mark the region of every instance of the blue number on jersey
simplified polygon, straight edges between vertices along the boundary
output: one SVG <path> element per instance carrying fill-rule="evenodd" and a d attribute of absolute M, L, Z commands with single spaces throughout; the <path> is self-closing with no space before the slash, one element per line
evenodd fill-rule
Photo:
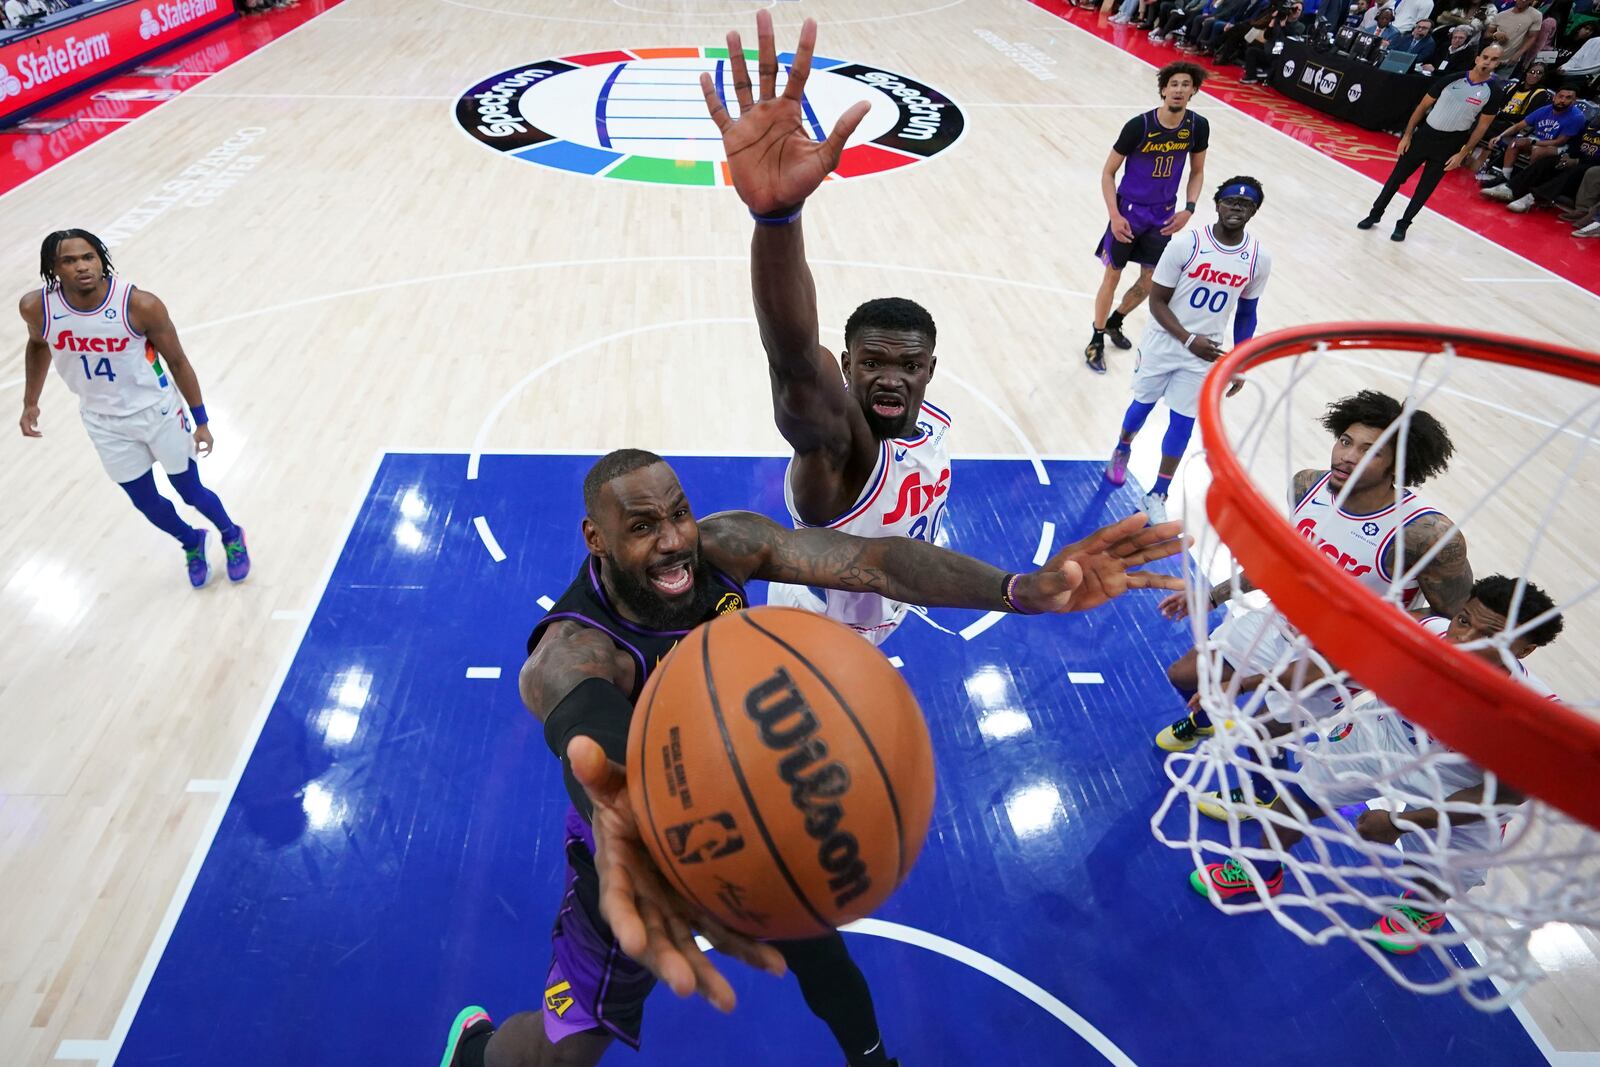
<path fill-rule="evenodd" d="M 1214 314 L 1222 312 L 1227 305 L 1230 294 L 1228 289 L 1219 289 L 1214 292 L 1204 285 L 1200 285 L 1195 288 L 1189 299 L 1190 305 L 1197 309 L 1205 308 Z"/>
<path fill-rule="evenodd" d="M 93 377 L 103 377 L 113 382 L 117 379 L 113 371 L 108 357 L 102 357 L 91 372 L 87 357 L 80 355 L 80 362 L 83 367 L 86 377 L 92 380 Z"/>

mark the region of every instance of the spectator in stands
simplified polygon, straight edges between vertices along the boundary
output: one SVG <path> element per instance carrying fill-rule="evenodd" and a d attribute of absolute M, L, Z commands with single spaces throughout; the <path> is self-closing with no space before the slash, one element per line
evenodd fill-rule
<path fill-rule="evenodd" d="M 1217 0 L 1211 11 L 1189 21 L 1185 28 L 1185 41 L 1180 50 L 1189 53 L 1197 53 L 1205 50 L 1208 43 L 1214 41 L 1213 32 L 1214 27 L 1231 25 L 1247 13 L 1252 4 L 1252 0 Z M 1217 28 L 1216 33 L 1222 32 Z"/>
<path fill-rule="evenodd" d="M 1484 195 L 1506 202 L 1509 210 L 1523 214 L 1538 204 L 1552 205 L 1561 197 L 1576 196 L 1587 173 L 1600 165 L 1600 110 L 1583 128 L 1568 153 L 1544 155 L 1513 174 L 1507 183 L 1484 189 Z"/>
<path fill-rule="evenodd" d="M 1359 29 L 1369 33 L 1377 33 L 1377 17 L 1381 11 L 1389 11 L 1392 20 L 1394 9 L 1394 0 L 1385 0 L 1381 3 L 1375 3 L 1365 7 L 1358 22 Z"/>
<path fill-rule="evenodd" d="M 1363 231 L 1376 225 L 1401 185 L 1421 167 L 1422 172 L 1405 212 L 1391 235 L 1391 240 L 1404 241 L 1409 227 L 1445 172 L 1457 168 L 1467 159 L 1504 101 L 1505 89 L 1493 78 L 1504 51 L 1493 43 L 1480 52 L 1473 70 L 1463 75 L 1447 75 L 1436 80 L 1410 116 L 1399 146 L 1397 162 L 1367 217 L 1357 224 Z"/>
<path fill-rule="evenodd" d="M 1563 221 L 1575 226 L 1572 236 L 1585 237 L 1600 237 L 1600 167 L 1591 167 L 1582 176 L 1574 200 L 1573 209 L 1560 215 Z"/>
<path fill-rule="evenodd" d="M 1427 62 L 1433 55 L 1435 46 L 1431 36 L 1432 24 L 1426 17 L 1415 23 L 1410 32 L 1393 41 L 1390 48 L 1391 52 L 1407 52 L 1415 54 L 1418 58 L 1415 62 L 1418 66 Z"/>
<path fill-rule="evenodd" d="M 1523 68 L 1532 57 L 1543 27 L 1544 17 L 1541 11 L 1533 6 L 1532 0 L 1515 0 L 1512 7 L 1491 15 L 1489 25 L 1499 37 L 1506 56 L 1501 69 L 1510 76 Z"/>
<path fill-rule="evenodd" d="M 1529 67 L 1521 83 L 1513 83 L 1505 105 L 1491 123 L 1484 141 L 1476 151 L 1470 165 L 1481 181 L 1496 183 L 1504 179 L 1497 168 L 1491 165 L 1491 145 L 1494 139 L 1531 113 L 1549 104 L 1553 95 L 1547 81 L 1548 69 L 1547 64 L 1536 62 Z"/>
<path fill-rule="evenodd" d="M 28 14 L 28 9 L 23 0 L 5 0 L 3 9 L 4 15 L 4 25 L 8 28 L 16 28 Z"/>
<path fill-rule="evenodd" d="M 1208 55 L 1215 54 L 1220 47 L 1224 36 L 1235 27 L 1241 27 L 1238 36 L 1242 37 L 1251 20 L 1265 12 L 1269 0 L 1224 0 L 1216 8 L 1210 21 L 1204 23 L 1199 39 L 1184 49 Z"/>
<path fill-rule="evenodd" d="M 1434 5 L 1434 0 L 1398 0 L 1395 6 L 1395 28 L 1402 35 L 1409 33 L 1418 22 L 1430 20 Z"/>
<path fill-rule="evenodd" d="M 1575 38 L 1580 34 L 1584 35 L 1582 43 L 1558 70 L 1564 77 L 1587 77 L 1600 73 L 1600 34 L 1596 34 L 1592 24 L 1585 24 L 1574 31 Z"/>
<path fill-rule="evenodd" d="M 1433 64 L 1421 64 L 1420 68 L 1423 73 L 1441 75 L 1448 73 L 1460 73 L 1470 69 L 1476 56 L 1476 36 L 1471 28 L 1465 25 L 1458 25 L 1451 31 L 1448 46 Z"/>
<path fill-rule="evenodd" d="M 1380 40 L 1393 43 L 1401 35 L 1394 25 L 1395 17 L 1394 8 L 1385 7 L 1378 10 L 1374 27 L 1370 32 Z"/>
<path fill-rule="evenodd" d="M 1187 0 L 1181 8 L 1175 8 L 1169 13 L 1167 22 L 1160 27 L 1161 33 L 1153 35 L 1151 39 L 1158 42 L 1164 40 L 1174 44 L 1194 39 L 1198 36 L 1203 20 L 1211 16 L 1216 0 Z"/>
<path fill-rule="evenodd" d="M 1550 103 L 1533 111 L 1493 139 L 1489 146 L 1492 154 L 1504 146 L 1504 154 L 1498 173 L 1492 167 L 1479 177 L 1484 195 L 1499 200 L 1513 200 L 1510 183 L 1519 157 L 1526 151 L 1528 165 L 1556 156 L 1569 141 L 1583 133 L 1587 124 L 1585 112 L 1575 107 L 1577 93 L 1572 87 L 1560 86 L 1555 89 Z"/>
<path fill-rule="evenodd" d="M 1242 84 L 1264 83 L 1268 80 L 1266 72 L 1271 59 L 1271 47 L 1277 41 L 1288 37 L 1305 36 L 1307 32 L 1302 5 L 1297 2 L 1286 8 L 1276 7 L 1265 16 L 1265 21 L 1257 19 L 1257 27 L 1261 32 L 1261 37 L 1249 39 L 1244 54 L 1244 72 L 1240 79 Z"/>

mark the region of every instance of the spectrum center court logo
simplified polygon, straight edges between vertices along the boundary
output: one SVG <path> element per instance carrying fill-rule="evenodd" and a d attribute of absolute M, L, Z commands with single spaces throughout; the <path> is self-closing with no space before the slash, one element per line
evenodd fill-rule
<path fill-rule="evenodd" d="M 456 120 L 474 139 L 502 153 L 545 166 L 603 178 L 682 185 L 729 185 L 719 132 L 707 113 L 698 78 L 708 72 L 731 114 L 738 115 L 725 48 L 653 48 L 572 55 L 530 63 L 489 77 L 465 92 L 457 103 Z M 868 100 L 872 107 L 844 151 L 834 178 L 852 178 L 918 163 L 947 149 L 959 139 L 965 123 L 960 109 L 944 94 L 904 76 L 863 65 L 816 55 L 802 105 L 807 128 L 815 139 L 823 140 L 841 113 L 857 100 Z M 783 53 L 777 91 L 782 92 L 792 53 Z M 754 77 L 756 52 L 747 50 L 751 73 Z"/>

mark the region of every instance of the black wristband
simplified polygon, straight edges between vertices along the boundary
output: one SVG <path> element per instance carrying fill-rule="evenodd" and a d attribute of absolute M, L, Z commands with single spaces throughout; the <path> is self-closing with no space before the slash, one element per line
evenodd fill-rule
<path fill-rule="evenodd" d="M 1190 201 L 1186 203 L 1185 210 L 1189 213 L 1194 213 L 1198 202 Z"/>
<path fill-rule="evenodd" d="M 569 795 L 586 820 L 592 818 L 592 807 L 586 792 L 573 775 L 566 749 L 574 737 L 583 736 L 593 739 L 611 760 L 622 764 L 626 762 L 627 739 L 633 708 L 626 695 L 613 683 L 604 679 L 591 677 L 581 682 L 569 692 L 545 718 L 543 725 L 547 745 L 561 759 Z"/>

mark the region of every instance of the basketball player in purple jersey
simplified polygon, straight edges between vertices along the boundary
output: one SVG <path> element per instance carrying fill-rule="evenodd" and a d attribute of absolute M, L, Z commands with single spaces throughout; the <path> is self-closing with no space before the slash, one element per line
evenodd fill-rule
<path fill-rule="evenodd" d="M 836 934 L 817 939 L 762 944 L 732 933 L 673 890 L 646 852 L 628 800 L 624 761 L 632 711 L 650 672 L 693 627 L 746 606 L 744 583 L 752 578 L 877 593 L 905 602 L 1036 614 L 1090 610 L 1133 588 L 1182 588 L 1181 578 L 1129 570 L 1182 550 L 1179 524 L 1141 529 L 1142 516 L 1129 517 L 1059 551 L 1040 571 L 1010 575 L 979 561 L 910 537 L 863 538 L 824 528 L 789 530 L 754 512 L 725 512 L 697 522 L 673 470 L 653 453 L 625 448 L 601 458 L 585 477 L 582 531 L 589 555 L 573 583 L 533 630 L 519 681 L 524 703 L 543 723 L 546 740 L 561 759 L 571 804 L 566 815 L 567 886 L 552 936 L 553 950 L 541 1011 L 513 1014 L 497 1031 L 481 1007 L 462 1009 L 451 1028 L 440 1067 L 590 1067 L 618 1040 L 638 1049 L 645 1000 L 659 978 L 681 996 L 698 993 L 724 1012 L 734 1008 L 734 991 L 694 942 L 698 929 L 722 952 L 775 975 L 794 969 L 809 1007 L 829 1025 L 852 1065 L 888 1065 L 867 988 Z M 695 1051 L 691 1062 L 728 1062 L 730 1057 Z"/>
<path fill-rule="evenodd" d="M 153 525 L 177 539 L 184 549 L 188 576 L 194 588 L 205 586 L 210 570 L 206 554 L 207 531 L 188 525 L 156 487 L 152 468 L 158 461 L 181 498 L 217 527 L 223 541 L 229 579 L 237 583 L 249 574 L 250 560 L 242 529 L 232 522 L 216 494 L 201 483 L 194 457 L 207 455 L 214 444 L 197 377 L 162 301 L 115 274 L 106 246 L 88 230 L 72 229 L 50 233 L 41 245 L 42 288 L 23 295 L 19 311 L 28 328 L 21 433 L 38 438 L 39 402 L 50 364 L 79 398 L 81 418 L 105 470 Z"/>
<path fill-rule="evenodd" d="M 1102 170 L 1101 189 L 1109 214 L 1108 228 L 1095 250 L 1106 269 L 1096 295 L 1092 338 L 1084 351 L 1087 366 L 1096 373 L 1105 373 L 1105 335 L 1109 333 L 1114 344 L 1123 350 L 1132 347 L 1121 328 L 1125 319 L 1148 295 L 1151 275 L 1170 237 L 1184 228 L 1193 214 L 1204 182 L 1204 166 L 1209 140 L 1209 124 L 1205 118 L 1188 110 L 1188 104 L 1205 81 L 1205 69 L 1193 63 L 1178 61 L 1160 68 L 1157 77 L 1162 106 L 1129 120 L 1121 130 Z M 1113 314 L 1110 307 L 1122 272 L 1130 260 L 1140 265 L 1140 279 L 1129 289 Z M 1175 212 L 1176 196 L 1187 160 L 1188 174 L 1184 210 Z M 1120 183 L 1115 179 L 1119 168 L 1123 171 Z"/>
<path fill-rule="evenodd" d="M 769 365 L 775 422 L 794 453 L 785 477 L 786 504 L 796 526 L 825 526 L 862 536 L 904 536 L 935 541 L 951 487 L 947 413 L 923 399 L 935 368 L 935 320 L 918 304 L 901 298 L 874 299 L 856 309 L 845 326 L 845 348 L 837 360 L 820 342 L 815 285 L 806 261 L 801 215 L 804 204 L 837 165 L 847 140 L 868 110 L 864 102 L 846 109 L 827 140 L 819 142 L 808 133 L 801 107 L 817 33 L 812 19 L 803 24 L 785 89 L 777 93 L 779 66 L 770 13 L 757 12 L 759 85 L 753 87 L 738 33 L 728 34 L 731 75 L 740 116 L 731 118 L 708 74 L 701 78 L 708 111 L 720 129 L 733 185 L 756 221 L 751 246 L 752 289 L 759 330 Z M 826 592 L 788 583 L 769 590 L 769 602 L 805 608 L 841 621 L 875 643 L 883 643 L 903 620 L 907 606 L 873 593 Z"/>

